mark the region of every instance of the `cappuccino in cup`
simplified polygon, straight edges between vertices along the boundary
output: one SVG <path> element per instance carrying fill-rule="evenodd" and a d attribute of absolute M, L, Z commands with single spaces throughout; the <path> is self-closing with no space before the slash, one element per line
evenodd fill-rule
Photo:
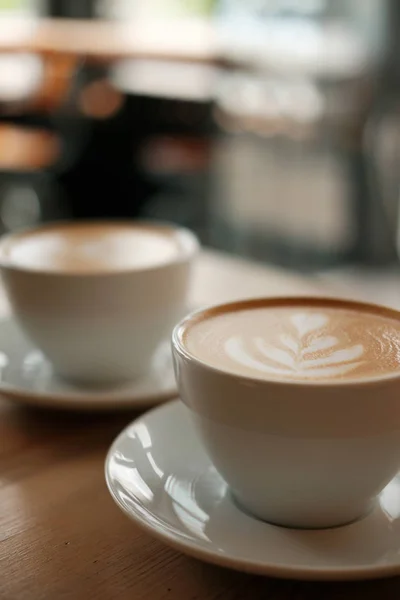
<path fill-rule="evenodd" d="M 285 526 L 313 528 L 338 526 L 360 518 L 373 508 L 377 495 L 400 469 L 400 313 L 383 307 L 341 300 L 314 298 L 280 298 L 251 300 L 213 307 L 190 315 L 175 328 L 173 336 L 174 365 L 181 397 L 190 410 L 196 427 L 215 466 L 227 483 L 233 496 L 240 506 L 261 519 Z"/>
<path fill-rule="evenodd" d="M 326 381 L 360 380 L 400 373 L 400 321 L 389 316 L 362 311 L 344 305 L 340 308 L 327 304 L 314 307 L 306 304 L 297 306 L 292 303 L 279 303 L 271 306 L 217 313 L 193 324 L 185 334 L 185 345 L 192 354 L 203 361 L 222 370 L 248 377 L 304 382 L 311 381 L 319 382 Z"/>
<path fill-rule="evenodd" d="M 176 259 L 181 251 L 180 238 L 176 231 L 167 228 L 135 225 L 127 223 L 106 223 L 80 223 L 56 225 L 51 227 L 47 226 L 6 237 L 1 246 L 1 258 L 3 263 L 34 271 L 45 271 L 49 273 L 84 274 L 105 274 L 160 266 Z"/>
<path fill-rule="evenodd" d="M 70 380 L 92 384 L 112 383 L 136 378 L 147 370 L 158 346 L 185 310 L 191 265 L 199 246 L 193 233 L 179 227 L 135 222 L 106 222 L 64 223 L 48 225 L 4 236 L 0 242 L 0 267 L 7 294 L 16 318 L 27 335 L 52 363 L 57 373 Z"/>

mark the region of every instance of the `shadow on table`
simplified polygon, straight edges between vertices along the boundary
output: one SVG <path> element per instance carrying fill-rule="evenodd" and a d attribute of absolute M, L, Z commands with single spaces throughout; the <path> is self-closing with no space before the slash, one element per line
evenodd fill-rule
<path fill-rule="evenodd" d="M 31 469 L 37 469 L 74 459 L 78 457 L 94 453 L 104 453 L 104 457 L 111 443 L 121 430 L 139 415 L 139 411 L 133 411 L 90 413 L 69 412 L 58 410 L 37 409 L 0 402 L 0 467 L 3 481 L 8 478 L 8 473 L 11 480 L 15 479 L 16 472 L 23 468 L 24 464 Z"/>
<path fill-rule="evenodd" d="M 279 600 L 351 600 L 358 598 L 365 600 L 380 599 L 390 599 L 400 597 L 400 577 L 396 577 L 378 580 L 351 582 L 306 582 L 290 580 L 282 580 L 236 572 L 200 562 L 191 558 L 187 558 L 193 579 L 199 579 L 199 585 L 213 597 L 218 597 L 231 600 L 250 600 L 267 598 Z M 221 596 L 217 596 L 220 589 Z"/>

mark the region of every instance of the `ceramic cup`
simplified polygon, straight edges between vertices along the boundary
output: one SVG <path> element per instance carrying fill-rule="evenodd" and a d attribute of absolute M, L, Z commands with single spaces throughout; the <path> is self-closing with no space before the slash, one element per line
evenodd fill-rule
<path fill-rule="evenodd" d="M 303 383 L 252 378 L 223 371 L 196 358 L 185 348 L 184 333 L 194 320 L 228 308 L 234 305 L 225 305 L 194 313 L 177 325 L 173 333 L 173 352 L 175 373 L 181 398 L 189 409 L 198 432 L 213 463 L 228 485 L 239 506 L 263 520 L 284 526 L 302 528 L 321 528 L 342 525 L 360 518 L 372 509 L 377 496 L 400 469 L 400 374 L 377 380 L 325 383 Z M 259 307 L 263 300 L 234 303 L 239 308 L 251 308 L 255 301 Z M 390 316 L 400 320 L 400 312 L 378 308 Z"/>
<path fill-rule="evenodd" d="M 196 237 L 189 231 L 181 228 L 151 223 L 150 228 L 167 230 L 175 237 L 180 251 L 170 260 L 159 265 L 149 267 L 90 273 L 73 273 L 18 266 L 2 254 L 3 245 L 12 242 L 17 233 L 4 236 L 0 242 L 0 266 L 2 278 L 10 304 L 16 318 L 24 332 L 49 360 L 58 374 L 66 379 L 87 384 L 106 384 L 135 379 L 148 369 L 159 343 L 170 335 L 174 325 L 185 313 L 191 266 L 199 247 Z M 142 225 L 134 222 L 135 227 Z"/>

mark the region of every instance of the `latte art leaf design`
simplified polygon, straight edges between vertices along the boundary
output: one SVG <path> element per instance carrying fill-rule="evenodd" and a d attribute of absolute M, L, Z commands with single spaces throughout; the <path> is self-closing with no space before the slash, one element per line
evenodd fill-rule
<path fill-rule="evenodd" d="M 277 337 L 277 343 L 273 344 L 258 336 L 246 341 L 239 336 L 231 336 L 225 343 L 225 350 L 227 354 L 233 361 L 257 371 L 294 378 L 321 378 L 341 376 L 357 368 L 364 353 L 364 348 L 362 344 L 357 344 L 346 347 L 341 346 L 340 340 L 332 335 L 325 335 L 324 330 L 329 321 L 328 316 L 321 313 L 296 313 L 290 317 L 291 332 L 280 333 Z"/>

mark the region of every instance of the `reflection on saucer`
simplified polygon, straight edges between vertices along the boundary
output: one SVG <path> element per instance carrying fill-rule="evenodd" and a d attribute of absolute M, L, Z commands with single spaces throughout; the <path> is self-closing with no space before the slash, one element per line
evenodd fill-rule
<path fill-rule="evenodd" d="M 144 415 L 127 428 L 116 440 L 109 451 L 106 463 L 106 478 L 110 492 L 118 506 L 132 519 L 150 532 L 187 554 L 224 566 L 255 573 L 278 577 L 317 580 L 367 579 L 400 574 L 400 476 L 389 484 L 382 494 L 373 511 L 363 518 L 349 525 L 325 530 L 297 530 L 275 526 L 259 520 L 239 509 L 232 499 L 226 485 L 211 463 L 196 435 L 186 407 L 180 402 L 171 402 Z"/>
<path fill-rule="evenodd" d="M 379 500 L 380 506 L 382 510 L 390 521 L 394 521 L 400 518 L 400 477 L 398 474 L 383 491 L 380 496 Z"/>
<path fill-rule="evenodd" d="M 101 386 L 78 385 L 62 379 L 54 373 L 51 365 L 39 350 L 35 348 L 23 334 L 12 317 L 0 320 L 0 393 L 13 400 L 36 406 L 77 410 L 112 410 L 124 408 L 144 408 L 174 397 L 177 393 L 169 340 L 165 340 L 158 348 L 148 373 L 133 381 L 115 385 Z"/>

